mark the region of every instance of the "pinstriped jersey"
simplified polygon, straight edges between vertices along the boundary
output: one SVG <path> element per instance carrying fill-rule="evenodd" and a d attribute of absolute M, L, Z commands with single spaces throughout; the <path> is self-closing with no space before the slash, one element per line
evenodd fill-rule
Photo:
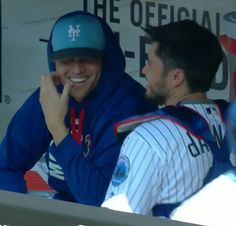
<path fill-rule="evenodd" d="M 112 199 L 116 200 L 111 208 L 121 210 L 119 198 L 113 199 L 122 195 L 126 200 L 131 212 L 143 214 L 151 214 L 152 208 L 159 204 L 171 204 L 181 202 L 193 194 L 200 189 L 209 170 L 213 163 L 213 157 L 210 148 L 202 138 L 194 135 L 181 126 L 167 119 L 160 118 L 149 122 L 144 123 L 131 132 L 125 140 L 122 146 L 119 159 L 106 195 L 106 200 Z M 183 105 L 196 111 L 204 117 L 208 123 L 212 134 L 219 147 L 222 143 L 225 133 L 225 126 L 218 108 L 213 102 L 209 101 L 203 102 L 182 102 Z"/>

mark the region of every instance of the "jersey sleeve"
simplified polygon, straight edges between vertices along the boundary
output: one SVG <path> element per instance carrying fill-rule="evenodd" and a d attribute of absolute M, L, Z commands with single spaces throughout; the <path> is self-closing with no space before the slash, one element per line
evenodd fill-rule
<path fill-rule="evenodd" d="M 145 140 L 139 132 L 136 130 L 127 137 L 122 146 L 121 152 L 118 160 L 117 165 L 115 170 L 107 192 L 105 201 L 102 206 L 126 212 L 132 212 L 142 214 L 150 214 L 153 206 L 156 201 L 155 195 L 160 183 L 158 175 L 161 173 L 162 160 L 151 147 L 147 140 Z"/>
<path fill-rule="evenodd" d="M 47 129 L 42 111 L 40 106 L 39 99 L 39 92 L 37 91 L 31 95 L 18 111 L 16 113 L 11 120 L 7 129 L 6 134 L 0 146 L 0 189 L 18 192 L 26 193 L 27 191 L 26 185 L 24 179 L 24 175 L 27 170 L 31 169 L 34 165 L 40 158 L 47 149 L 47 145 L 48 146 L 51 139 L 49 132 Z"/>
<path fill-rule="evenodd" d="M 88 205 L 100 206 L 105 197 L 106 192 L 120 152 L 121 144 L 117 142 L 112 125 L 108 124 L 96 131 L 99 135 L 90 138 L 87 136 L 84 137 L 85 143 L 79 144 L 75 141 L 71 134 L 67 135 L 63 141 L 57 146 L 53 145 L 51 153 L 61 168 L 64 178 L 69 188 L 69 190 L 76 202 Z"/>

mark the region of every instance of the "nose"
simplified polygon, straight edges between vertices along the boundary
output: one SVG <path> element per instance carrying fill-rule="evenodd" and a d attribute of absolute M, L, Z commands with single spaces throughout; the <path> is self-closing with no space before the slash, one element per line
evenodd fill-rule
<path fill-rule="evenodd" d="M 146 69 L 147 65 L 146 65 L 142 68 L 141 73 L 146 76 Z"/>
<path fill-rule="evenodd" d="M 80 60 L 76 60 L 76 62 L 75 60 L 72 67 L 74 68 L 72 69 L 75 74 L 80 74 L 84 72 L 85 72 L 86 67 L 85 66 L 84 62 Z"/>

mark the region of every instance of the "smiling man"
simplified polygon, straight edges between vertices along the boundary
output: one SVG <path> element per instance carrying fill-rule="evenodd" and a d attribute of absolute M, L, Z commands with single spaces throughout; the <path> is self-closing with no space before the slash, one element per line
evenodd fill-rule
<path fill-rule="evenodd" d="M 148 62 L 141 71 L 147 80 L 146 93 L 147 97 L 163 107 L 159 110 L 139 118 L 120 122 L 117 131 L 121 128 L 127 128 L 132 126 L 133 131 L 126 137 L 122 146 L 119 159 L 106 195 L 106 200 L 102 206 L 122 211 L 165 217 L 169 217 L 170 212 L 186 199 L 198 191 L 207 182 L 217 175 L 224 165 L 231 168 L 227 147 L 224 142 L 225 138 L 225 125 L 223 117 L 228 104 L 226 101 L 220 100 L 215 101 L 207 98 L 207 92 L 211 87 L 212 82 L 223 58 L 223 52 L 216 36 L 205 28 L 190 20 L 175 21 L 162 26 L 148 27 L 145 31 L 152 42 L 148 54 Z"/>
<path fill-rule="evenodd" d="M 98 206 L 102 203 L 118 157 L 121 145 L 117 140 L 113 132 L 113 127 L 118 121 L 131 116 L 144 113 L 153 109 L 151 105 L 147 103 L 144 96 L 145 90 L 141 85 L 125 73 L 125 59 L 120 47 L 110 27 L 100 18 L 89 13 L 78 11 L 63 15 L 54 25 L 48 43 L 48 58 L 50 73 L 42 76 L 40 87 L 32 94 L 14 116 L 10 123 L 4 139 L 0 147 L 0 189 L 26 193 L 27 189 L 24 179 L 24 174 L 33 167 L 44 154 L 48 168 L 48 183 L 56 192 L 54 198 L 86 204 Z"/>

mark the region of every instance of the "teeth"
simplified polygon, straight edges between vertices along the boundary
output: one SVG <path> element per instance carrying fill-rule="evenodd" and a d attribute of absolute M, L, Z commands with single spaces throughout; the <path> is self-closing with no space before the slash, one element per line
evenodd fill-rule
<path fill-rule="evenodd" d="M 80 78 L 76 77 L 70 77 L 70 80 L 75 83 L 80 83 L 85 81 L 86 79 L 87 81 L 87 77 Z"/>

